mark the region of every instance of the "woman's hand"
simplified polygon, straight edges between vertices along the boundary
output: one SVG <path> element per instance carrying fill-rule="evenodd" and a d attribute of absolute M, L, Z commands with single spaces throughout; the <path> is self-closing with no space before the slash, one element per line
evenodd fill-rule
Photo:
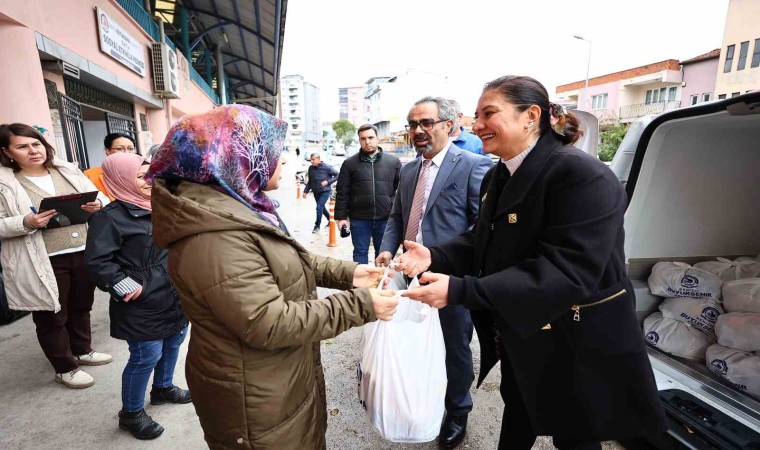
<path fill-rule="evenodd" d="M 102 207 L 102 203 L 98 200 L 94 200 L 96 201 L 86 203 L 81 206 L 81 209 L 91 213 L 95 212 L 101 209 Z"/>
<path fill-rule="evenodd" d="M 448 297 L 449 275 L 427 272 L 420 277 L 419 282 L 426 285 L 408 290 L 403 294 L 410 299 L 420 301 L 438 309 L 442 308 L 448 305 Z"/>
<path fill-rule="evenodd" d="M 371 289 L 370 293 L 372 297 L 373 306 L 377 319 L 382 320 L 391 320 L 396 311 L 397 307 L 399 301 L 395 291 L 389 290 L 383 290 Z"/>
<path fill-rule="evenodd" d="M 29 228 L 41 228 L 45 227 L 48 223 L 56 214 L 56 210 L 49 210 L 40 213 L 34 214 L 31 213 L 24 217 L 24 224 Z"/>
<path fill-rule="evenodd" d="M 429 249 L 413 241 L 404 241 L 404 247 L 408 250 L 397 259 L 397 263 L 395 269 L 400 271 L 411 277 L 418 275 L 428 269 L 431 264 L 431 254 Z"/>
<path fill-rule="evenodd" d="M 384 272 L 384 268 L 371 266 L 367 264 L 359 264 L 354 272 L 353 286 L 359 288 L 377 288 Z"/>

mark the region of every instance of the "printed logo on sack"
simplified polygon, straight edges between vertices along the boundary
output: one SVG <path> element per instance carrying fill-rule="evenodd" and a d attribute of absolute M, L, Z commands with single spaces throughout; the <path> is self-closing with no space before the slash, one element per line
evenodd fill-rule
<path fill-rule="evenodd" d="M 682 278 L 681 282 L 681 286 L 685 288 L 694 288 L 698 287 L 699 283 L 699 280 L 695 277 L 690 275 L 686 275 Z"/>
<path fill-rule="evenodd" d="M 645 337 L 647 341 L 653 344 L 657 344 L 659 340 L 659 336 L 656 332 L 652 331 L 648 332 Z"/>
<path fill-rule="evenodd" d="M 726 375 L 727 373 L 727 366 L 726 361 L 718 359 L 714 359 L 710 364 L 713 369 L 718 373 L 722 375 Z"/>
<path fill-rule="evenodd" d="M 701 314 L 703 318 L 711 322 L 716 322 L 718 317 L 720 313 L 716 308 L 712 307 L 708 307 L 704 308 Z"/>

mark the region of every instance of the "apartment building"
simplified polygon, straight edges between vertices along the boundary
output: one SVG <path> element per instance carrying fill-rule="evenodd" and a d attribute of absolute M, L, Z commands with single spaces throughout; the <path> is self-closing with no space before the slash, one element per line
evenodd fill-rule
<path fill-rule="evenodd" d="M 308 151 L 317 151 L 322 149 L 322 124 L 320 110 L 319 88 L 308 82 L 300 75 L 294 74 L 281 77 L 281 117 L 288 122 L 289 126 L 286 141 L 286 145 L 289 150 L 300 149 L 303 155 Z"/>

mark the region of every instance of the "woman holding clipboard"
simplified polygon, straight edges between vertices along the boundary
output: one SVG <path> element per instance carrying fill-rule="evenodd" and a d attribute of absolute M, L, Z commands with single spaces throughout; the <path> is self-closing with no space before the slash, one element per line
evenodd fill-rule
<path fill-rule="evenodd" d="M 55 369 L 55 381 L 71 388 L 85 388 L 94 385 L 94 379 L 87 373 L 79 369 L 79 365 L 101 365 L 111 362 L 111 356 L 93 351 L 91 344 L 90 312 L 93 304 L 95 287 L 84 267 L 84 252 L 87 234 L 87 224 L 74 224 L 52 228 L 45 228 L 56 215 L 56 210 L 39 212 L 40 203 L 47 197 L 96 191 L 95 186 L 75 165 L 55 158 L 55 150 L 37 130 L 25 124 L 0 124 L 0 238 L 2 245 L 0 260 L 3 270 L 6 293 L 10 309 L 31 311 L 38 339 L 44 353 Z M 99 193 L 96 201 L 82 204 L 81 209 L 90 213 L 97 211 L 110 200 Z"/>

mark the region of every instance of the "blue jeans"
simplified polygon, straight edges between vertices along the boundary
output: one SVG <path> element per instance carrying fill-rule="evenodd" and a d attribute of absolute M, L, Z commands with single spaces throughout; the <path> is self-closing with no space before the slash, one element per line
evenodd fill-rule
<path fill-rule="evenodd" d="M 387 219 L 350 219 L 350 227 L 353 246 L 353 261 L 362 264 L 368 263 L 368 254 L 371 237 L 376 256 L 373 259 L 377 258 L 387 223 Z"/>
<path fill-rule="evenodd" d="M 330 217 L 329 213 L 325 205 L 329 198 L 332 191 L 328 190 L 320 193 L 314 193 L 314 197 L 316 202 L 316 216 L 315 227 L 320 228 L 322 215 L 324 215 L 329 224 Z"/>
<path fill-rule="evenodd" d="M 173 374 L 177 362 L 179 350 L 187 334 L 187 326 L 184 329 L 162 340 L 141 341 L 137 340 L 128 340 L 130 356 L 122 375 L 122 396 L 123 412 L 135 412 L 141 410 L 144 405 L 145 395 L 151 372 L 154 372 L 153 387 L 158 388 L 165 388 L 173 386 Z"/>

